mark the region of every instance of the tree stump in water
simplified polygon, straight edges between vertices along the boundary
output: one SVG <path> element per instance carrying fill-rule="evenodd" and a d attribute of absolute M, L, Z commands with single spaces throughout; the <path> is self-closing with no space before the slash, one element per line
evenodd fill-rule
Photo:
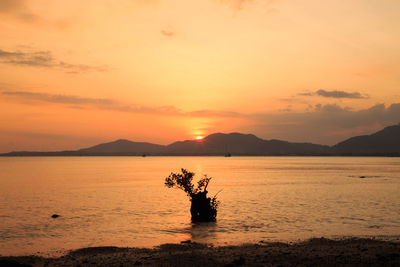
<path fill-rule="evenodd" d="M 171 173 L 165 180 L 165 185 L 170 188 L 177 188 L 183 190 L 187 194 L 191 201 L 191 206 L 190 210 L 191 214 L 191 218 L 193 222 L 205 222 L 216 221 L 217 209 L 219 203 L 216 199 L 216 194 L 213 198 L 207 197 L 208 190 L 206 190 L 209 183 L 212 178 L 205 175 L 198 182 L 197 188 L 196 189 L 192 183 L 192 180 L 194 176 L 194 173 L 190 172 L 185 169 L 181 169 L 182 173 Z"/>
<path fill-rule="evenodd" d="M 191 210 L 190 208 L 192 221 L 203 222 L 215 221 L 216 219 L 217 211 L 215 207 L 213 207 L 211 198 L 207 197 L 207 191 L 203 191 L 205 192 L 200 192 L 196 194 L 192 194 L 191 199 Z"/>

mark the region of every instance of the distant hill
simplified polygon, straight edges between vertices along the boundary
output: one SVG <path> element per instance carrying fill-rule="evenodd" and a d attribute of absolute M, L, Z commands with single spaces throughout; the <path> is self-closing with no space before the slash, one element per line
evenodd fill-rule
<path fill-rule="evenodd" d="M 134 142 L 124 139 L 120 139 L 115 141 L 101 144 L 91 147 L 78 150 L 78 152 L 82 153 L 95 154 L 112 154 L 125 153 L 144 154 L 149 153 L 154 154 L 162 152 L 165 148 L 165 146 L 161 145 L 143 142 Z"/>
<path fill-rule="evenodd" d="M 134 142 L 124 139 L 120 139 L 115 141 L 73 151 L 41 152 L 35 152 L 23 151 L 0 154 L 0 156 L 96 156 L 119 155 L 123 156 L 146 155 L 224 155 L 228 154 L 235 155 L 252 155 L 256 156 L 267 155 L 371 155 L 394 156 L 400 156 L 400 123 L 399 125 L 389 126 L 374 134 L 354 137 L 339 143 L 332 147 L 309 143 L 295 143 L 278 140 L 263 140 L 251 134 L 231 133 L 227 134 L 221 133 L 212 134 L 206 137 L 202 140 L 195 140 L 177 141 L 167 146 L 143 142 Z"/>
<path fill-rule="evenodd" d="M 173 154 L 198 155 L 219 155 L 223 154 L 242 155 L 282 155 L 295 154 L 300 155 L 325 154 L 330 150 L 328 146 L 317 145 L 308 143 L 292 143 L 284 141 L 274 140 L 267 141 L 259 138 L 251 134 L 229 133 L 231 134 L 216 133 L 208 136 L 201 141 L 193 140 L 179 141 L 171 144 L 166 147 L 166 154 Z"/>
<path fill-rule="evenodd" d="M 370 135 L 366 135 L 353 137 L 346 140 L 337 144 L 331 148 L 332 153 L 336 154 L 349 155 L 380 155 L 378 154 L 387 155 L 400 155 L 400 124 L 396 125 L 387 127 L 382 130 Z"/>

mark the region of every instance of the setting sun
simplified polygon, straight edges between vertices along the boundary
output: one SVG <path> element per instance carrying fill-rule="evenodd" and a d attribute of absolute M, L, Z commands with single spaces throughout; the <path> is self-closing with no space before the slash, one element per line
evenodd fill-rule
<path fill-rule="evenodd" d="M 201 140 L 205 137 L 201 136 L 196 136 L 195 140 L 196 139 L 197 140 Z"/>

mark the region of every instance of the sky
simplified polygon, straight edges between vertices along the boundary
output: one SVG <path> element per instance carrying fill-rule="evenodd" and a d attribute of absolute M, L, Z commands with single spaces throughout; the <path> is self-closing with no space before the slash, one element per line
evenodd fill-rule
<path fill-rule="evenodd" d="M 369 134 L 400 121 L 400 0 L 201 0 L 0 0 L 0 152 L 27 150 L 47 151 L 82 148 L 119 139 L 164 144 L 219 132 L 237 132 L 254 134 L 261 138 L 333 145 L 354 135 Z"/>

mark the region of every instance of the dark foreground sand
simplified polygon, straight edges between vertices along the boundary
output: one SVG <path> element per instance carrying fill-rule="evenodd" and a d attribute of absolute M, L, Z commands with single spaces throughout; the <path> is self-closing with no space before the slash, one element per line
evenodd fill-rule
<path fill-rule="evenodd" d="M 284 243 L 265 243 L 234 246 L 213 247 L 201 244 L 166 244 L 152 249 L 134 248 L 102 247 L 86 248 L 72 251 L 65 256 L 54 258 L 47 258 L 35 256 L 7 257 L 0 257 L 0 266 L 125 266 L 296 266 L 376 266 L 400 266 L 400 242 L 381 241 L 370 239 L 355 239 L 331 240 L 323 238 L 318 238 L 299 243 L 288 244 Z"/>

